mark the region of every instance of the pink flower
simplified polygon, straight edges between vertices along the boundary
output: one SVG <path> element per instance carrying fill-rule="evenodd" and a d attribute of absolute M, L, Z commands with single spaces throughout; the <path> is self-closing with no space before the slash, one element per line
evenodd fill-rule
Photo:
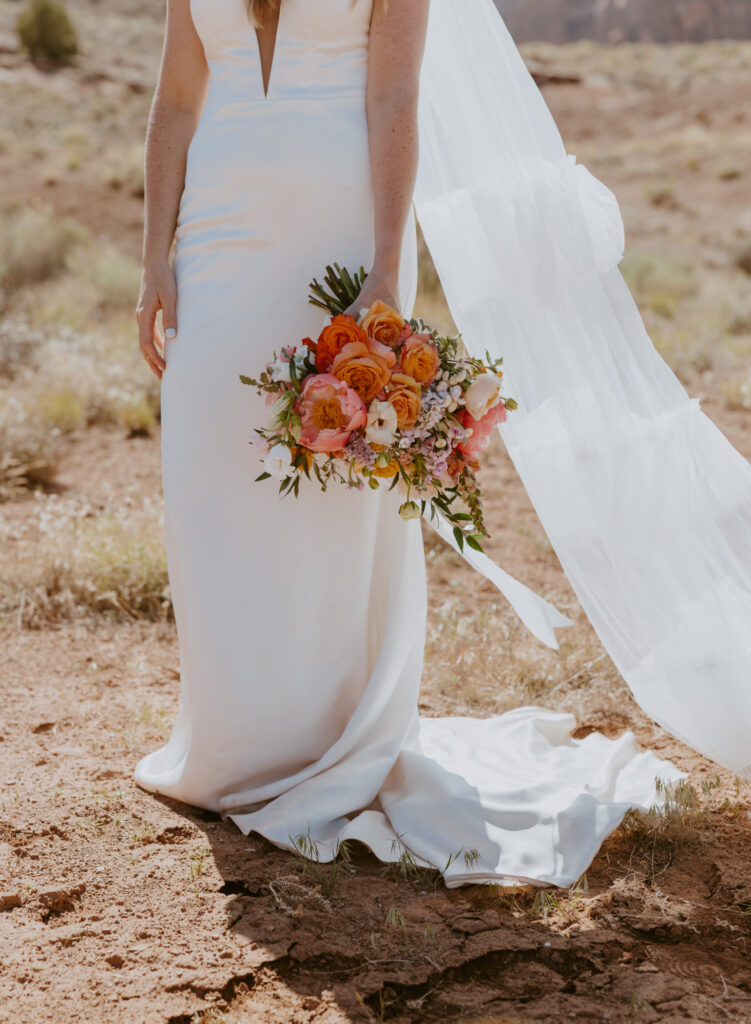
<path fill-rule="evenodd" d="M 332 374 L 310 374 L 304 382 L 297 409 L 302 419 L 300 444 L 313 451 L 325 453 L 336 453 L 345 446 L 352 432 L 365 426 L 367 419 L 367 409 L 360 397 L 345 383 Z"/>
<path fill-rule="evenodd" d="M 472 430 L 472 435 L 464 443 L 457 446 L 459 451 L 469 460 L 476 460 L 487 449 L 493 430 L 507 418 L 507 411 L 502 401 L 497 403 L 480 420 L 476 420 L 465 408 L 458 416 L 465 428 Z"/>

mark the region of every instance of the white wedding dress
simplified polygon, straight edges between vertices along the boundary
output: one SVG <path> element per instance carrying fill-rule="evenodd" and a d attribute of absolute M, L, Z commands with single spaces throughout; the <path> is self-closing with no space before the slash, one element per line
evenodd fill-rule
<path fill-rule="evenodd" d="M 257 374 L 276 349 L 319 333 L 324 315 L 307 302 L 308 282 L 334 260 L 352 267 L 369 266 L 373 255 L 373 208 L 365 102 L 371 0 L 283 0 L 268 93 L 264 95 L 257 39 L 243 0 L 192 0 L 191 11 L 212 71 L 208 101 L 191 144 L 177 229 L 178 335 L 166 343 L 162 396 L 162 471 L 168 565 L 179 640 L 182 703 L 167 744 L 138 761 L 134 777 L 144 789 L 214 811 L 290 850 L 305 836 L 316 842 L 320 860 L 330 860 L 342 840 L 359 839 L 384 861 L 397 861 L 406 849 L 417 863 L 442 869 L 447 885 L 484 882 L 568 885 L 578 878 L 631 805 L 647 807 L 656 800 L 655 777 L 673 781 L 682 775 L 673 765 L 637 748 L 631 732 L 614 741 L 597 734 L 574 741 L 572 716 L 529 706 L 488 719 L 420 719 L 417 710 L 426 617 L 426 581 L 420 521 L 402 522 L 394 493 L 301 487 L 300 498 L 278 499 L 274 484 L 253 482 L 260 471 L 258 449 L 248 443 L 269 410 L 237 374 Z M 404 240 L 401 273 L 403 313 L 411 314 L 417 283 L 415 224 L 410 218 Z"/>

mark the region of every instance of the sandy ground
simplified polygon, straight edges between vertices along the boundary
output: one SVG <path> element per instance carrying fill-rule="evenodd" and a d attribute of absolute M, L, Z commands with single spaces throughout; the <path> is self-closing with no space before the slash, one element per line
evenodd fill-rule
<path fill-rule="evenodd" d="M 747 944 L 751 927 L 751 884 L 747 869 L 751 846 L 746 793 L 737 794 L 728 774 L 707 812 L 684 826 L 647 833 L 622 828 L 606 841 L 586 877 L 586 890 L 535 901 L 533 891 L 478 887 L 447 891 L 439 879 L 389 868 L 355 844 L 352 861 L 335 868 L 309 864 L 205 812 L 142 792 L 131 779 L 137 758 L 163 741 L 176 711 L 180 675 L 173 624 L 85 622 L 32 631 L 8 620 L 0 628 L 2 697 L 0 851 L 0 1019 L 16 1022 L 277 1021 L 474 1021 L 582 1019 L 622 1021 L 746 1020 L 751 992 Z M 68 494 L 84 493 L 94 502 L 117 492 L 159 488 L 158 438 L 125 440 L 118 432 L 86 431 L 72 444 L 57 485 Z M 553 556 L 540 550 L 536 518 L 504 455 L 496 449 L 486 474 L 504 500 L 491 501 L 495 552 L 505 565 L 566 607 L 572 598 Z M 585 688 L 569 682 L 557 699 L 577 712 L 581 734 L 595 727 L 611 734 L 633 727 L 640 741 L 682 766 L 698 789 L 716 768 L 666 736 L 640 713 L 622 686 L 602 664 Z M 445 602 L 490 602 L 485 583 L 456 563 L 429 557 L 434 622 Z M 445 695 L 438 668 L 428 659 L 422 713 L 494 710 L 491 702 L 460 688 Z M 596 643 L 580 618 L 569 642 L 572 649 Z"/>

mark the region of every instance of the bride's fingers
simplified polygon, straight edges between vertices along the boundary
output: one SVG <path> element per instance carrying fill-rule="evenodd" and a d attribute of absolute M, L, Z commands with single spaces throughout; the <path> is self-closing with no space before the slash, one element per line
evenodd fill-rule
<path fill-rule="evenodd" d="M 136 312 L 138 326 L 139 344 L 142 353 L 155 373 L 160 376 L 166 365 L 165 361 L 157 349 L 154 340 L 157 309 L 157 301 L 144 299 L 140 302 Z"/>

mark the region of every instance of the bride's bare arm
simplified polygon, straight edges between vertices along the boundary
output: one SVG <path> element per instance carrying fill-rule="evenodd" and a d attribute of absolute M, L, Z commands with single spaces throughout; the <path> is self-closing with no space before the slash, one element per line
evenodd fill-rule
<path fill-rule="evenodd" d="M 425 43 L 429 5 L 429 0 L 375 0 L 370 31 L 367 95 L 367 111 L 375 210 L 375 252 L 374 263 L 360 297 L 349 311 L 354 311 L 380 297 L 395 308 L 399 307 L 398 278 L 401 247 L 414 189 L 419 156 L 417 114 L 420 69 Z"/>
<path fill-rule="evenodd" d="M 140 348 L 154 373 L 161 378 L 165 363 L 156 324 L 157 313 L 161 308 L 164 330 L 170 338 L 176 330 L 176 284 L 169 257 L 184 182 L 186 154 L 203 106 L 208 78 L 208 70 L 202 45 L 192 22 L 188 0 L 167 0 L 167 15 L 162 58 L 147 131 L 145 163 L 145 206 L 142 280 L 136 313 L 138 324 Z"/>

